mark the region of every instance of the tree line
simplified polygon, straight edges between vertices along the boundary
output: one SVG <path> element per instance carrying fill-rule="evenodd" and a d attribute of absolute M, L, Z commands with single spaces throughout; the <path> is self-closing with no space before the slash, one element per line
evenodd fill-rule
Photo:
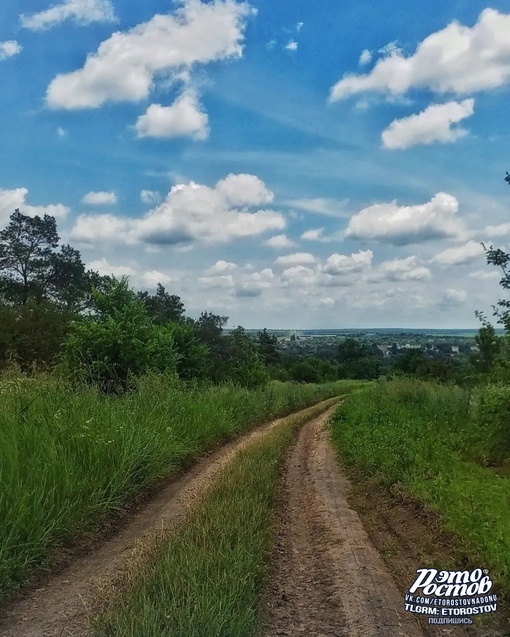
<path fill-rule="evenodd" d="M 231 331 L 224 330 L 229 317 L 203 311 L 197 320 L 187 316 L 181 297 L 168 292 L 160 283 L 154 293 L 132 290 L 127 279 L 104 276 L 86 268 L 79 251 L 69 245 L 61 245 L 55 218 L 49 215 L 30 217 L 16 209 L 8 224 L 0 233 L 0 369 L 16 363 L 25 374 L 44 369 L 56 370 L 77 381 L 95 384 L 108 392 L 123 392 L 140 376 L 152 371 L 186 381 L 234 382 L 244 386 L 255 386 L 273 379 L 306 382 L 326 382 L 348 377 L 375 378 L 380 374 L 380 358 L 372 346 L 349 339 L 340 345 L 334 360 L 306 359 L 281 355 L 276 337 L 264 329 L 253 338 L 240 326 Z"/>

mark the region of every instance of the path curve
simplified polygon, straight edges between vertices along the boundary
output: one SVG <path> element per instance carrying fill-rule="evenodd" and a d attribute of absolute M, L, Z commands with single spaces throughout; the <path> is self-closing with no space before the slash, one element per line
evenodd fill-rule
<path fill-rule="evenodd" d="M 108 582 L 116 581 L 145 544 L 150 543 L 151 534 L 160 536 L 184 521 L 189 513 L 194 510 L 202 496 L 224 468 L 237 453 L 259 437 L 264 435 L 285 421 L 289 416 L 265 424 L 229 443 L 199 462 L 182 477 L 171 482 L 130 519 L 121 531 L 88 554 L 73 561 L 70 565 L 40 588 L 31 592 L 24 598 L 7 609 L 0 621 L 0 636 L 5 637 L 76 637 L 86 635 L 93 612 L 91 606 L 98 589 L 108 589 Z M 325 412 L 340 399 L 336 397 L 290 415 L 304 417 L 310 411 L 310 418 L 317 416 L 319 405 Z"/>
<path fill-rule="evenodd" d="M 337 460 L 330 444 L 328 431 L 324 419 L 317 419 L 304 426 L 287 462 L 279 503 L 278 536 L 273 556 L 273 571 L 267 593 L 267 613 L 264 636 L 269 637 L 294 637 L 301 635 L 308 637 L 422 637 L 423 633 L 416 619 L 403 611 L 403 595 L 399 592 L 380 555 L 373 546 L 357 513 L 350 508 L 347 499 L 350 484 L 340 473 Z"/>

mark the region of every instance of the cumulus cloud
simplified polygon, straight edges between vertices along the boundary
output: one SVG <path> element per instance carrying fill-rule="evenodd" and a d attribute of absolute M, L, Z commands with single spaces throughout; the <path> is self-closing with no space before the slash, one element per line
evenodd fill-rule
<path fill-rule="evenodd" d="M 391 203 L 375 204 L 364 209 L 350 219 L 345 235 L 350 238 L 362 240 L 372 240 L 395 245 L 403 245 L 441 238 L 461 238 L 465 233 L 465 228 L 463 222 L 457 215 L 459 208 L 458 200 L 453 196 L 445 193 L 438 193 L 428 203 L 408 206 L 399 206 L 395 200 Z"/>
<path fill-rule="evenodd" d="M 58 137 L 62 138 L 67 136 L 67 132 L 64 128 L 60 127 L 57 128 L 57 133 Z"/>
<path fill-rule="evenodd" d="M 276 235 L 272 237 L 265 241 L 264 240 L 264 244 L 274 249 L 281 249 L 295 247 L 297 244 L 286 236 L 285 234 L 279 234 L 281 235 Z"/>
<path fill-rule="evenodd" d="M 20 188 L 9 190 L 0 188 L 0 225 L 5 225 L 15 210 L 19 209 L 21 213 L 32 217 L 37 216 L 42 216 L 45 214 L 59 218 L 65 218 L 69 211 L 69 208 L 60 203 L 56 204 L 50 204 L 46 206 L 34 206 L 26 203 L 26 199 L 28 194 L 28 189 L 24 188 Z"/>
<path fill-rule="evenodd" d="M 298 49 L 298 42 L 297 42 L 292 39 L 291 39 L 285 47 L 286 50 L 291 51 L 297 51 Z"/>
<path fill-rule="evenodd" d="M 0 61 L 2 61 L 18 54 L 22 51 L 22 46 L 17 43 L 19 42 L 13 40 L 6 41 L 0 42 Z"/>
<path fill-rule="evenodd" d="M 321 228 L 315 229 L 311 229 L 306 231 L 301 235 L 301 239 L 307 241 L 313 241 L 325 243 L 331 242 L 335 240 L 336 235 L 332 236 L 328 236 L 324 234 L 324 228 Z"/>
<path fill-rule="evenodd" d="M 161 200 L 161 196 L 159 192 L 155 191 L 146 190 L 142 190 L 140 194 L 140 199 L 142 203 L 149 204 L 158 204 Z"/>
<path fill-rule="evenodd" d="M 314 256 L 315 266 L 311 268 L 312 263 L 310 259 L 308 266 L 306 260 L 299 261 L 298 259 L 283 264 L 292 266 L 282 272 L 281 279 L 285 286 L 297 287 L 300 289 L 326 287 L 349 287 L 356 284 L 364 276 L 370 272 L 373 255 L 372 251 L 368 250 L 349 255 L 333 254 L 323 262 L 319 261 Z"/>
<path fill-rule="evenodd" d="M 261 179 L 254 175 L 248 174 L 231 174 L 219 181 L 216 187 L 219 192 L 223 194 L 229 204 L 236 206 L 244 206 L 265 205 L 271 203 L 274 198 L 273 192 L 269 190 Z"/>
<path fill-rule="evenodd" d="M 412 88 L 424 88 L 440 94 L 451 93 L 462 95 L 496 88 L 510 82 L 510 15 L 488 8 L 482 11 L 475 25 L 471 27 L 453 21 L 445 28 L 430 35 L 419 44 L 414 54 L 406 57 L 401 49 L 394 46 L 375 66 L 369 73 L 346 75 L 332 87 L 330 101 L 337 101 L 356 94 L 373 91 L 396 95 L 402 95 Z"/>
<path fill-rule="evenodd" d="M 102 258 L 89 262 L 88 267 L 103 276 L 112 276 L 119 278 L 125 276 L 129 277 L 131 284 L 136 287 L 152 290 L 156 289 L 158 284 L 166 285 L 174 281 L 171 276 L 163 272 L 156 270 L 143 271 L 137 263 L 133 263 L 130 265 L 112 265 L 106 258 Z"/>
<path fill-rule="evenodd" d="M 236 270 L 238 267 L 236 263 L 219 260 L 212 266 L 206 270 L 205 275 L 211 275 L 222 274 L 228 272 Z"/>
<path fill-rule="evenodd" d="M 66 0 L 63 3 L 51 6 L 49 9 L 30 15 L 21 14 L 20 18 L 22 26 L 28 29 L 36 31 L 45 30 L 51 28 L 69 20 L 79 25 L 88 25 L 94 23 L 111 23 L 117 21 L 112 3 L 108 0 Z"/>
<path fill-rule="evenodd" d="M 362 271 L 370 267 L 374 253 L 370 250 L 365 250 L 348 256 L 336 253 L 329 257 L 321 268 L 322 272 L 335 276 L 353 273 Z"/>
<path fill-rule="evenodd" d="M 129 243 L 143 242 L 155 245 L 174 245 L 193 242 L 216 243 L 223 243 L 244 237 L 255 236 L 271 230 L 283 230 L 286 224 L 283 215 L 272 210 L 262 209 L 250 211 L 248 207 L 256 207 L 258 202 L 267 200 L 269 192 L 263 183 L 252 175 L 229 175 L 226 179 L 222 180 L 213 188 L 194 183 L 174 185 L 164 201 L 140 218 L 129 218 L 105 214 L 101 215 L 79 215 L 71 234 L 72 239 L 88 243 L 99 241 Z M 238 186 L 245 183 L 258 185 L 257 191 L 238 191 Z M 233 202 L 242 202 L 242 208 L 237 207 Z"/>
<path fill-rule="evenodd" d="M 163 77 L 167 80 L 181 80 L 195 65 L 242 56 L 245 22 L 254 11 L 247 3 L 238 3 L 233 0 L 215 0 L 209 3 L 203 3 L 198 0 L 187 0 L 171 15 L 156 14 L 150 21 L 138 25 L 126 32 L 117 32 L 101 44 L 96 52 L 89 55 L 83 67 L 73 72 L 61 74 L 54 78 L 47 90 L 46 101 L 50 107 L 67 109 L 96 108 L 108 102 L 132 101 L 137 102 L 147 98 L 150 94 L 157 78 Z"/>
<path fill-rule="evenodd" d="M 276 259 L 275 263 L 282 266 L 296 265 L 313 264 L 316 262 L 316 257 L 309 253 L 296 253 L 288 255 L 281 256 Z"/>
<path fill-rule="evenodd" d="M 372 54 L 370 50 L 366 49 L 362 51 L 362 52 L 359 59 L 359 65 L 362 66 L 369 65 L 372 60 Z"/>
<path fill-rule="evenodd" d="M 82 200 L 83 203 L 89 205 L 112 205 L 117 203 L 117 196 L 115 192 L 107 192 L 103 191 L 95 192 L 91 191 L 84 196 Z"/>
<path fill-rule="evenodd" d="M 430 279 L 432 274 L 429 269 L 419 264 L 417 256 L 411 256 L 403 259 L 394 259 L 381 263 L 371 277 L 371 281 L 414 281 Z"/>
<path fill-rule="evenodd" d="M 394 120 L 387 129 L 383 131 L 382 136 L 383 147 L 390 149 L 406 149 L 419 144 L 431 144 L 435 142 L 447 143 L 455 141 L 467 135 L 468 131 L 461 127 L 452 127 L 456 124 L 474 113 L 474 99 L 467 99 L 461 102 L 451 101 L 447 103 L 431 105 L 420 113 L 401 119 Z"/>
<path fill-rule="evenodd" d="M 433 257 L 431 261 L 447 267 L 457 265 L 461 265 L 478 260 L 484 255 L 484 249 L 480 243 L 473 241 L 469 241 L 464 245 L 457 247 L 447 249 Z"/>
<path fill-rule="evenodd" d="M 199 140 L 204 140 L 209 136 L 208 115 L 201 110 L 196 94 L 192 90 L 187 90 L 170 106 L 166 107 L 159 104 L 151 104 L 143 115 L 139 117 L 135 125 L 138 137 L 168 138 L 183 137 L 189 137 Z"/>

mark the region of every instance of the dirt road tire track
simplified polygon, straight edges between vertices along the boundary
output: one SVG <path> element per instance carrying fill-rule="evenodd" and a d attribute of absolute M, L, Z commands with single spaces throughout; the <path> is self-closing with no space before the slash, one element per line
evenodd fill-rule
<path fill-rule="evenodd" d="M 288 460 L 280 495 L 278 521 L 279 532 L 273 558 L 274 565 L 266 602 L 267 614 L 264 635 L 268 637 L 295 637 L 301 634 L 307 637 L 422 637 L 422 632 L 416 619 L 403 611 L 403 596 L 398 590 L 381 557 L 372 544 L 356 512 L 351 509 L 347 501 L 348 483 L 342 476 L 330 444 L 325 418 L 309 422 L 304 426 Z"/>
<path fill-rule="evenodd" d="M 94 614 L 94 598 L 99 588 L 108 589 L 108 581 L 116 581 L 143 544 L 149 542 L 152 533 L 161 537 L 162 531 L 169 530 L 182 523 L 199 502 L 201 497 L 235 455 L 249 444 L 281 424 L 284 419 L 277 419 L 258 428 L 221 448 L 199 462 L 181 478 L 170 483 L 132 517 L 117 535 L 107 539 L 101 546 L 76 560 L 41 587 L 31 592 L 5 611 L 0 619 L 0 637 L 75 637 L 87 635 L 89 631 L 90 619 Z M 319 404 L 328 415 L 339 398 L 334 398 Z M 311 408 L 292 414 L 296 416 L 309 412 Z"/>

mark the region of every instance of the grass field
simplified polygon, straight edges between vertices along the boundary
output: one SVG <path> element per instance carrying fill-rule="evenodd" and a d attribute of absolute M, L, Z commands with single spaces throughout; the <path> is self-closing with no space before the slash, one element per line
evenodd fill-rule
<path fill-rule="evenodd" d="M 108 519 L 161 479 L 175 474 L 209 448 L 234 437 L 258 423 L 286 414 L 342 392 L 353 383 L 339 383 L 320 386 L 274 383 L 264 388 L 250 391 L 232 387 L 196 387 L 170 386 L 157 376 L 145 380 L 136 392 L 120 398 L 108 398 L 90 390 L 78 392 L 51 378 L 0 378 L 0 603 L 4 601 L 36 571 L 50 564 L 60 548 L 78 542 L 85 532 L 102 528 Z"/>
<path fill-rule="evenodd" d="M 261 597 L 267 569 L 272 539 L 272 514 L 273 502 L 283 460 L 296 427 L 319 412 L 313 407 L 304 417 L 291 417 L 275 430 L 241 451 L 205 495 L 196 513 L 184 527 L 176 530 L 142 568 L 121 597 L 113 600 L 96 625 L 95 637 L 224 637 L 248 637 L 258 634 L 261 620 Z"/>
<path fill-rule="evenodd" d="M 399 484 L 438 513 L 447 529 L 454 532 L 460 541 L 459 550 L 473 565 L 488 568 L 498 583 L 498 593 L 510 598 L 510 477 L 496 468 L 485 466 L 485 441 L 493 436 L 488 423 L 479 421 L 480 395 L 455 387 L 446 387 L 413 380 L 381 381 L 353 393 L 340 408 L 331 424 L 332 438 L 345 465 L 354 469 L 386 486 Z"/>

